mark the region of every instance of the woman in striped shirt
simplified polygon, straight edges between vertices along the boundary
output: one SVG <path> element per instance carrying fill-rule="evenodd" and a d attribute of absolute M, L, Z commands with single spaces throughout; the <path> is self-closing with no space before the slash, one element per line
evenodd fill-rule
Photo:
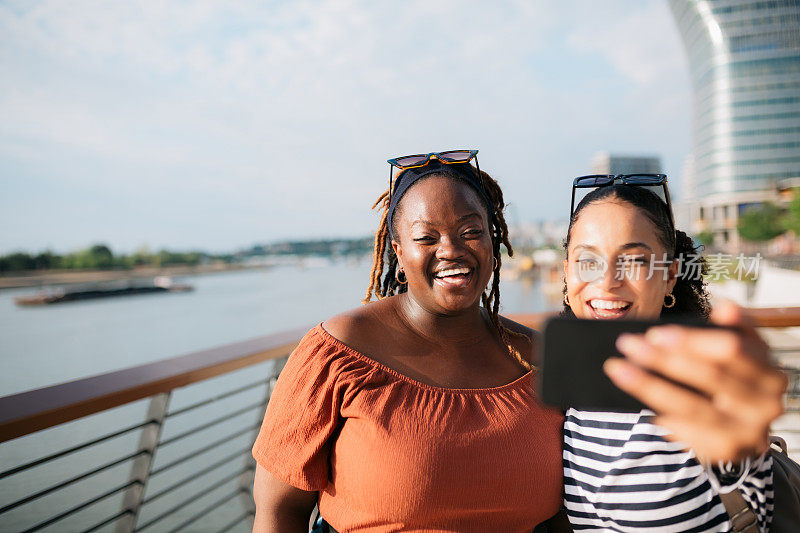
<path fill-rule="evenodd" d="M 635 413 L 616 413 L 569 410 L 565 417 L 563 458 L 566 508 L 573 530 L 644 531 L 731 531 L 731 524 L 719 494 L 737 489 L 757 514 L 759 530 L 768 531 L 772 509 L 772 466 L 767 451 L 769 423 L 781 413 L 785 378 L 769 360 L 767 348 L 751 327 L 743 326 L 738 307 L 722 304 L 710 317 L 717 323 L 742 326 L 744 333 L 662 326 L 642 335 L 621 335 L 617 347 L 627 358 L 608 360 L 605 370 L 616 384 L 654 409 Z M 572 212 L 566 242 L 564 314 L 580 318 L 609 319 L 631 318 L 652 319 L 678 314 L 708 319 L 710 307 L 701 275 L 706 266 L 687 234 L 674 229 L 670 207 L 649 188 L 611 181 L 589 193 Z M 677 382 L 688 385 L 704 394 L 690 392 L 643 370 L 652 370 Z M 692 442 L 692 450 L 678 441 Z"/>

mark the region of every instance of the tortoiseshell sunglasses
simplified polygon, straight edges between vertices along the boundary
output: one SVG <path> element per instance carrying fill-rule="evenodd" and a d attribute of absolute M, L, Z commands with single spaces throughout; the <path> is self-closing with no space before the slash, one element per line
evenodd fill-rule
<path fill-rule="evenodd" d="M 478 150 L 451 150 L 440 152 L 434 152 L 423 154 L 408 155 L 386 160 L 390 164 L 389 187 L 390 199 L 391 201 L 393 176 L 392 167 L 396 167 L 403 170 L 413 168 L 423 167 L 428 164 L 431 160 L 435 159 L 444 164 L 454 164 L 467 163 L 475 158 L 475 164 L 478 171 L 478 176 L 481 176 L 477 158 Z"/>

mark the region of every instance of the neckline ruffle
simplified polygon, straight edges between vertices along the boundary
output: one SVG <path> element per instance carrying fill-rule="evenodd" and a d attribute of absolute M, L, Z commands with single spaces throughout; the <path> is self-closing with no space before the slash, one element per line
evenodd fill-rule
<path fill-rule="evenodd" d="M 530 370 L 521 376 L 510 382 L 502 385 L 486 388 L 454 388 L 440 387 L 424 383 L 403 374 L 385 365 L 349 346 L 332 335 L 319 322 L 316 329 L 323 339 L 333 344 L 338 348 L 371 366 L 399 380 L 421 389 L 448 394 L 471 394 L 478 395 L 491 394 L 513 390 L 525 386 L 530 386 L 534 370 Z"/>

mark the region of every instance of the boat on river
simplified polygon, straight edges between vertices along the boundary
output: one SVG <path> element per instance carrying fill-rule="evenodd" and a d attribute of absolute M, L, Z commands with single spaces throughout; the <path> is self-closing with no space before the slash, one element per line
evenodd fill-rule
<path fill-rule="evenodd" d="M 154 278 L 151 283 L 135 285 L 129 280 L 125 286 L 118 284 L 109 284 L 86 286 L 69 290 L 62 288 L 42 292 L 33 296 L 24 296 L 15 298 L 15 303 L 20 306 L 34 306 L 101 298 L 170 292 L 188 292 L 194 290 L 193 286 L 174 283 L 172 279 L 164 276 Z"/>

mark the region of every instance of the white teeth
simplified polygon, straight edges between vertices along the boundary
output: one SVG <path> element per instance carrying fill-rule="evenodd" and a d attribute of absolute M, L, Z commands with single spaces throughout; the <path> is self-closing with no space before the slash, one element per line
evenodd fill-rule
<path fill-rule="evenodd" d="M 602 300 L 598 299 L 594 299 L 589 302 L 591 306 L 596 309 L 620 309 L 629 306 L 630 302 L 618 301 Z"/>
<path fill-rule="evenodd" d="M 452 268 L 454 269 L 449 269 L 437 272 L 435 275 L 437 277 L 443 277 L 461 274 L 469 274 L 470 270 L 469 268 Z"/>

